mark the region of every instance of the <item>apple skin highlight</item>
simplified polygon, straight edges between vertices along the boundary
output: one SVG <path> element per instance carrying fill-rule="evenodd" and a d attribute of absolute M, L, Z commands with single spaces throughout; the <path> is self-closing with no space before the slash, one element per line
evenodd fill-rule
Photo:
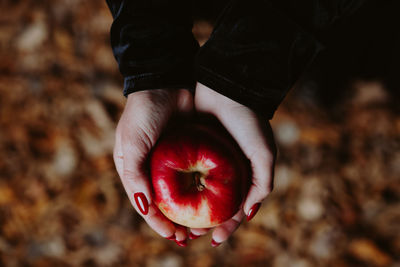
<path fill-rule="evenodd" d="M 216 226 L 231 218 L 237 213 L 248 190 L 250 182 L 249 162 L 231 136 L 221 129 L 198 123 L 190 123 L 168 130 L 160 139 L 153 150 L 150 159 L 150 169 L 155 203 L 166 217 L 178 224 L 193 228 L 207 228 Z"/>

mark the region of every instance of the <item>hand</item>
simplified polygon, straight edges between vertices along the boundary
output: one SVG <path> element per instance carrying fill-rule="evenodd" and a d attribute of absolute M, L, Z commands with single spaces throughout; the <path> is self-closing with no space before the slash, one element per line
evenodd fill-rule
<path fill-rule="evenodd" d="M 188 91 L 183 89 L 175 90 L 157 89 L 159 90 L 141 91 L 130 94 L 116 130 L 116 138 L 114 150 L 114 160 L 116 168 L 131 203 L 152 229 L 162 236 L 171 240 L 175 240 L 180 245 L 184 245 L 187 238 L 186 228 L 181 226 L 177 226 L 164 216 L 152 201 L 150 181 L 144 165 L 149 152 L 155 144 L 159 136 L 171 117 L 176 113 L 184 114 L 192 112 L 193 106 L 193 95 Z"/>
<path fill-rule="evenodd" d="M 258 116 L 250 109 L 226 97 L 199 83 L 196 85 L 195 103 L 195 107 L 198 112 L 208 113 L 216 116 L 237 142 L 244 153 L 250 161 L 253 175 L 249 192 L 243 204 L 243 208 L 231 219 L 216 227 L 212 235 L 213 238 L 212 245 L 216 246 L 227 239 L 237 228 L 246 214 L 248 221 L 253 217 L 259 208 L 261 203 L 272 190 L 273 186 L 274 166 L 276 155 L 276 150 L 272 130 L 268 121 Z M 208 229 L 191 229 L 191 236 L 197 236 L 206 233 Z"/>

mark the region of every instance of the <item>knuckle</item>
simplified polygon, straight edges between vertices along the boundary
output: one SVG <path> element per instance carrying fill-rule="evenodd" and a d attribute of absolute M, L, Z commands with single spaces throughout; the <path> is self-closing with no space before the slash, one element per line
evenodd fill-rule
<path fill-rule="evenodd" d="M 239 225 L 241 222 L 242 218 L 234 217 L 233 216 L 232 221 L 237 225 Z"/>

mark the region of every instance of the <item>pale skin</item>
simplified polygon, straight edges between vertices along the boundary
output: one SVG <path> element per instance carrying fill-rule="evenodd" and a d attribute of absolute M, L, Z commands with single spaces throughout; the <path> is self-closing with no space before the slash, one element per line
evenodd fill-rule
<path fill-rule="evenodd" d="M 185 241 L 188 237 L 187 228 L 173 223 L 163 215 L 153 203 L 152 198 L 149 178 L 143 164 L 148 154 L 171 117 L 178 113 L 184 116 L 196 111 L 214 114 L 230 133 L 239 145 L 251 163 L 253 177 L 251 187 L 240 211 L 228 221 L 212 229 L 212 239 L 219 244 L 226 241 L 238 227 L 253 205 L 262 202 L 272 190 L 274 166 L 276 150 L 272 132 L 268 120 L 262 118 L 246 107 L 197 82 L 195 96 L 185 89 L 161 89 L 135 92 L 129 95 L 124 111 L 117 126 L 114 153 L 114 159 L 117 171 L 131 203 L 152 229 L 165 238 L 175 235 L 176 241 Z M 143 192 L 149 204 L 149 210 L 146 216 L 142 214 L 135 203 L 133 196 L 136 192 Z M 188 229 L 192 234 L 200 236 L 205 234 L 211 229 Z"/>

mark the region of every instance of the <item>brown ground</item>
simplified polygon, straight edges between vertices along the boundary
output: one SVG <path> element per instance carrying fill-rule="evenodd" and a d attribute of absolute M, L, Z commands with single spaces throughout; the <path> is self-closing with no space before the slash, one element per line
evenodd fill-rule
<path fill-rule="evenodd" d="M 122 81 L 109 46 L 108 35 L 111 17 L 104 1 L 56 0 L 47 1 L 6 1 L 1 9 L 0 28 L 0 266 L 294 266 L 298 267 L 315 266 L 400 266 L 400 116 L 391 110 L 389 105 L 390 95 L 378 82 L 354 82 L 349 97 L 340 103 L 340 116 L 332 116 L 301 88 L 287 98 L 272 122 L 279 148 L 279 158 L 276 170 L 276 188 L 252 222 L 243 224 L 230 240 L 216 249 L 210 247 L 210 235 L 191 242 L 187 248 L 179 248 L 172 242 L 158 237 L 131 208 L 113 166 L 112 153 L 114 128 L 125 102 L 121 92 Z M 200 22 L 195 28 L 196 35 L 203 41 L 208 37 L 210 26 Z"/>

